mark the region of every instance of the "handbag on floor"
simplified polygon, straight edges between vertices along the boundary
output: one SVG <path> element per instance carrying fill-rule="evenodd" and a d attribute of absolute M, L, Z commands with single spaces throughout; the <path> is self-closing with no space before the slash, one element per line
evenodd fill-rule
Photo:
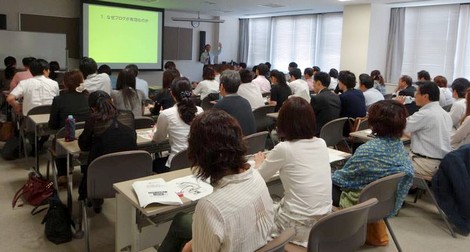
<path fill-rule="evenodd" d="M 367 224 L 367 231 L 366 244 L 376 246 L 384 246 L 388 245 L 389 239 L 385 222 L 382 220 L 379 221 L 374 223 L 371 223 Z"/>
<path fill-rule="evenodd" d="M 46 204 L 48 199 L 53 195 L 53 182 L 46 179 L 36 172 L 30 172 L 28 176 L 28 180 L 16 193 L 12 201 L 12 207 L 14 208 L 19 198 L 23 197 L 25 201 L 34 206 L 38 206 L 41 205 Z"/>
<path fill-rule="evenodd" d="M 48 199 L 49 205 L 47 213 L 43 219 L 42 224 L 45 224 L 45 234 L 48 240 L 56 244 L 59 244 L 71 241 L 73 236 L 72 229 L 75 226 L 67 207 L 61 201 L 56 191 L 53 196 Z M 41 212 L 41 210 L 35 213 Z M 36 214 L 32 212 L 33 215 Z"/>

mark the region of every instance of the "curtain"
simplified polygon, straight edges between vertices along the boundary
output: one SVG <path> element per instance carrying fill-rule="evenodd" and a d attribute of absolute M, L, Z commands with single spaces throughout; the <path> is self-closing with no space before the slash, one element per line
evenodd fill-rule
<path fill-rule="evenodd" d="M 239 30 L 240 34 L 239 39 L 238 62 L 244 62 L 246 63 L 248 59 L 249 47 L 249 26 L 250 20 L 248 19 L 240 19 L 239 22 Z"/>
<path fill-rule="evenodd" d="M 454 63 L 454 70 L 453 79 L 461 77 L 470 77 L 470 37 L 469 25 L 470 19 L 470 5 L 466 4 L 467 5 L 461 5 L 460 8 L 458 24 L 456 51 Z"/>
<path fill-rule="evenodd" d="M 385 76 L 385 81 L 387 82 L 396 83 L 401 75 L 403 59 L 404 47 L 404 38 L 405 16 L 405 8 L 393 8 L 391 11 L 390 27 L 388 39 L 388 43 L 386 63 Z"/>

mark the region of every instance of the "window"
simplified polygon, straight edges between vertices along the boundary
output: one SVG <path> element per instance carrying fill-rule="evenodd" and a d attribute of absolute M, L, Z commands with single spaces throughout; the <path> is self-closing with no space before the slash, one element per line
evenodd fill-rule
<path fill-rule="evenodd" d="M 283 71 L 287 71 L 288 64 L 293 61 L 297 63 L 300 69 L 316 65 L 327 71 L 331 68 L 339 68 L 341 48 L 342 20 L 342 13 L 332 13 L 330 14 L 324 14 L 262 18 L 250 19 L 249 28 L 248 55 L 247 64 L 251 66 L 268 61 L 272 63 L 272 69 L 277 69 Z"/>

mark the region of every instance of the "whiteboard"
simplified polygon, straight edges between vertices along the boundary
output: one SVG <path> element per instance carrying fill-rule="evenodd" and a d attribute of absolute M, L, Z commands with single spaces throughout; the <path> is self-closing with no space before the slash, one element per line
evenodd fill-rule
<path fill-rule="evenodd" d="M 3 60 L 7 56 L 14 56 L 17 60 L 17 67 L 21 69 L 22 65 L 21 61 L 25 57 L 32 57 L 45 59 L 47 61 L 57 61 L 62 69 L 67 69 L 66 34 L 45 33 L 35 32 L 13 31 L 0 30 L 0 60 Z M 4 67 L 2 61 L 1 63 L 2 68 Z"/>

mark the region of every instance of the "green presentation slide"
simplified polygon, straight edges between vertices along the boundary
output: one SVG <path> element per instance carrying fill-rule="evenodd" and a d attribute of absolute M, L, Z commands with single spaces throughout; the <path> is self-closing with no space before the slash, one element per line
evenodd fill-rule
<path fill-rule="evenodd" d="M 131 9 L 94 5 L 90 5 L 88 15 L 89 19 L 88 28 L 88 44 L 89 46 L 88 55 L 93 58 L 98 62 L 121 63 L 157 63 L 159 58 L 158 52 L 159 44 L 158 46 L 159 13 L 151 11 Z"/>

